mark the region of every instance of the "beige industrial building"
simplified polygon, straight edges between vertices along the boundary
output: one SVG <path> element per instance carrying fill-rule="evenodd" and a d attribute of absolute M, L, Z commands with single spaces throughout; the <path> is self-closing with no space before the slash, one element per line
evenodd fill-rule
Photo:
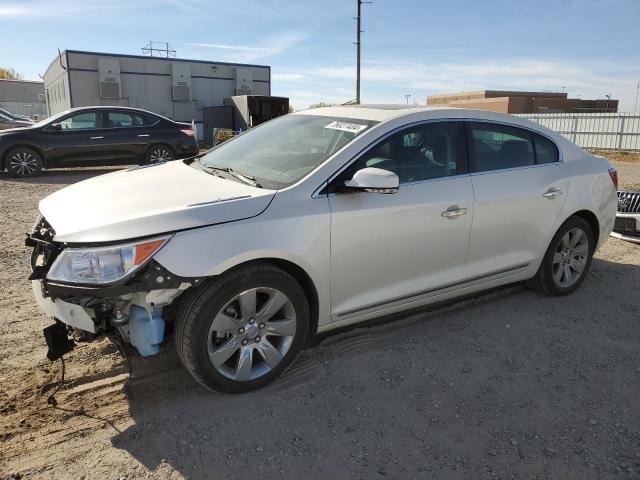
<path fill-rule="evenodd" d="M 223 106 L 224 99 L 236 95 L 249 95 L 268 96 L 271 92 L 271 70 L 269 66 L 157 57 L 65 50 L 54 58 L 44 75 L 44 88 L 50 115 L 75 107 L 102 105 L 138 107 L 169 117 L 177 121 L 195 122 L 201 125 L 204 107 Z"/>
<path fill-rule="evenodd" d="M 483 91 L 442 94 L 427 97 L 427 106 L 442 106 L 486 110 L 511 114 L 534 113 L 583 113 L 606 112 L 617 112 L 618 106 L 618 100 L 610 99 L 601 99 L 591 100 L 575 98 L 568 98 L 568 93 L 484 90 Z"/>

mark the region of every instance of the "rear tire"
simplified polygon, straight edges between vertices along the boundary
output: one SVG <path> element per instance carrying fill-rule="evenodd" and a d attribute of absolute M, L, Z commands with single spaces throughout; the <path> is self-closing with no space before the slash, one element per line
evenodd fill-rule
<path fill-rule="evenodd" d="M 160 144 L 155 144 L 150 147 L 147 151 L 145 155 L 144 164 L 149 165 L 159 163 L 164 163 L 171 160 L 175 159 L 175 155 L 172 149 L 168 145 Z"/>
<path fill-rule="evenodd" d="M 535 277 L 527 281 L 527 285 L 531 288 L 545 294 L 555 296 L 562 296 L 570 294 L 580 286 L 588 274 L 594 253 L 595 245 L 594 235 L 590 225 L 582 218 L 575 216 L 568 219 L 558 230 L 551 242 Z"/>
<path fill-rule="evenodd" d="M 41 157 L 37 151 L 27 147 L 18 147 L 9 151 L 5 158 L 5 165 L 10 176 L 16 178 L 25 178 L 32 177 L 39 174 L 41 172 L 43 165 Z"/>
<path fill-rule="evenodd" d="M 176 316 L 175 341 L 178 354 L 183 364 L 196 380 L 207 388 L 225 393 L 242 393 L 261 388 L 275 379 L 294 361 L 304 345 L 309 327 L 309 306 L 304 292 L 295 279 L 282 270 L 267 263 L 260 263 L 232 271 L 187 292 L 181 302 Z"/>

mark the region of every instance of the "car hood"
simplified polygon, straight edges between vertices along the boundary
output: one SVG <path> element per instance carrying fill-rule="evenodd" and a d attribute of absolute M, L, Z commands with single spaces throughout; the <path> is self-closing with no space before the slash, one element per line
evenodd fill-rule
<path fill-rule="evenodd" d="M 244 219 L 259 215 L 266 209 L 275 194 L 274 190 L 261 189 L 232 180 L 223 179 L 187 165 L 182 161 L 173 161 L 164 164 L 130 169 L 99 176 L 75 184 L 58 191 L 42 200 L 39 205 L 40 211 L 56 233 L 55 240 L 68 243 L 113 242 Z"/>
<path fill-rule="evenodd" d="M 0 130 L 0 136 L 3 135 L 18 132 L 25 131 L 25 129 L 30 127 L 33 125 L 32 124 L 25 122 L 13 122 L 14 126 L 10 128 Z"/>

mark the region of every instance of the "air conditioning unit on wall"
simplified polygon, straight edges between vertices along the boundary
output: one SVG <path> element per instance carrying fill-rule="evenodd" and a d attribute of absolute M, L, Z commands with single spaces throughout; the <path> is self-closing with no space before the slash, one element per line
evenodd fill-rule
<path fill-rule="evenodd" d="M 174 101 L 182 101 L 191 102 L 191 71 L 189 63 L 176 62 L 171 64 L 172 66 L 172 97 Z"/>
<path fill-rule="evenodd" d="M 121 98 L 121 82 L 119 61 L 117 58 L 109 57 L 99 57 L 98 60 L 99 86 L 100 98 L 115 99 Z"/>
<path fill-rule="evenodd" d="M 251 95 L 253 92 L 253 73 L 251 69 L 247 68 L 235 68 L 235 84 L 234 95 Z"/>

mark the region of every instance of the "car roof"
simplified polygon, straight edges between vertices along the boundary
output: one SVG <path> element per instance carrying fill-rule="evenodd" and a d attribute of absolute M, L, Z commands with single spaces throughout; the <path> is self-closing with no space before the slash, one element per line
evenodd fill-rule
<path fill-rule="evenodd" d="M 104 105 L 98 106 L 91 106 L 77 107 L 71 108 L 66 111 L 73 112 L 85 110 L 126 110 L 134 112 L 139 112 L 161 117 L 162 115 L 146 110 L 139 108 L 121 106 L 117 106 L 111 105 L 112 106 Z"/>
<path fill-rule="evenodd" d="M 387 105 L 375 104 L 349 105 L 317 108 L 300 111 L 294 114 L 326 116 L 382 122 L 410 115 L 414 121 L 418 116 L 420 120 L 455 119 L 485 120 L 522 126 L 526 128 L 537 130 L 549 134 L 553 132 L 539 124 L 518 116 L 483 110 L 448 107 L 431 107 L 416 105 L 401 105 L 391 104 Z"/>

